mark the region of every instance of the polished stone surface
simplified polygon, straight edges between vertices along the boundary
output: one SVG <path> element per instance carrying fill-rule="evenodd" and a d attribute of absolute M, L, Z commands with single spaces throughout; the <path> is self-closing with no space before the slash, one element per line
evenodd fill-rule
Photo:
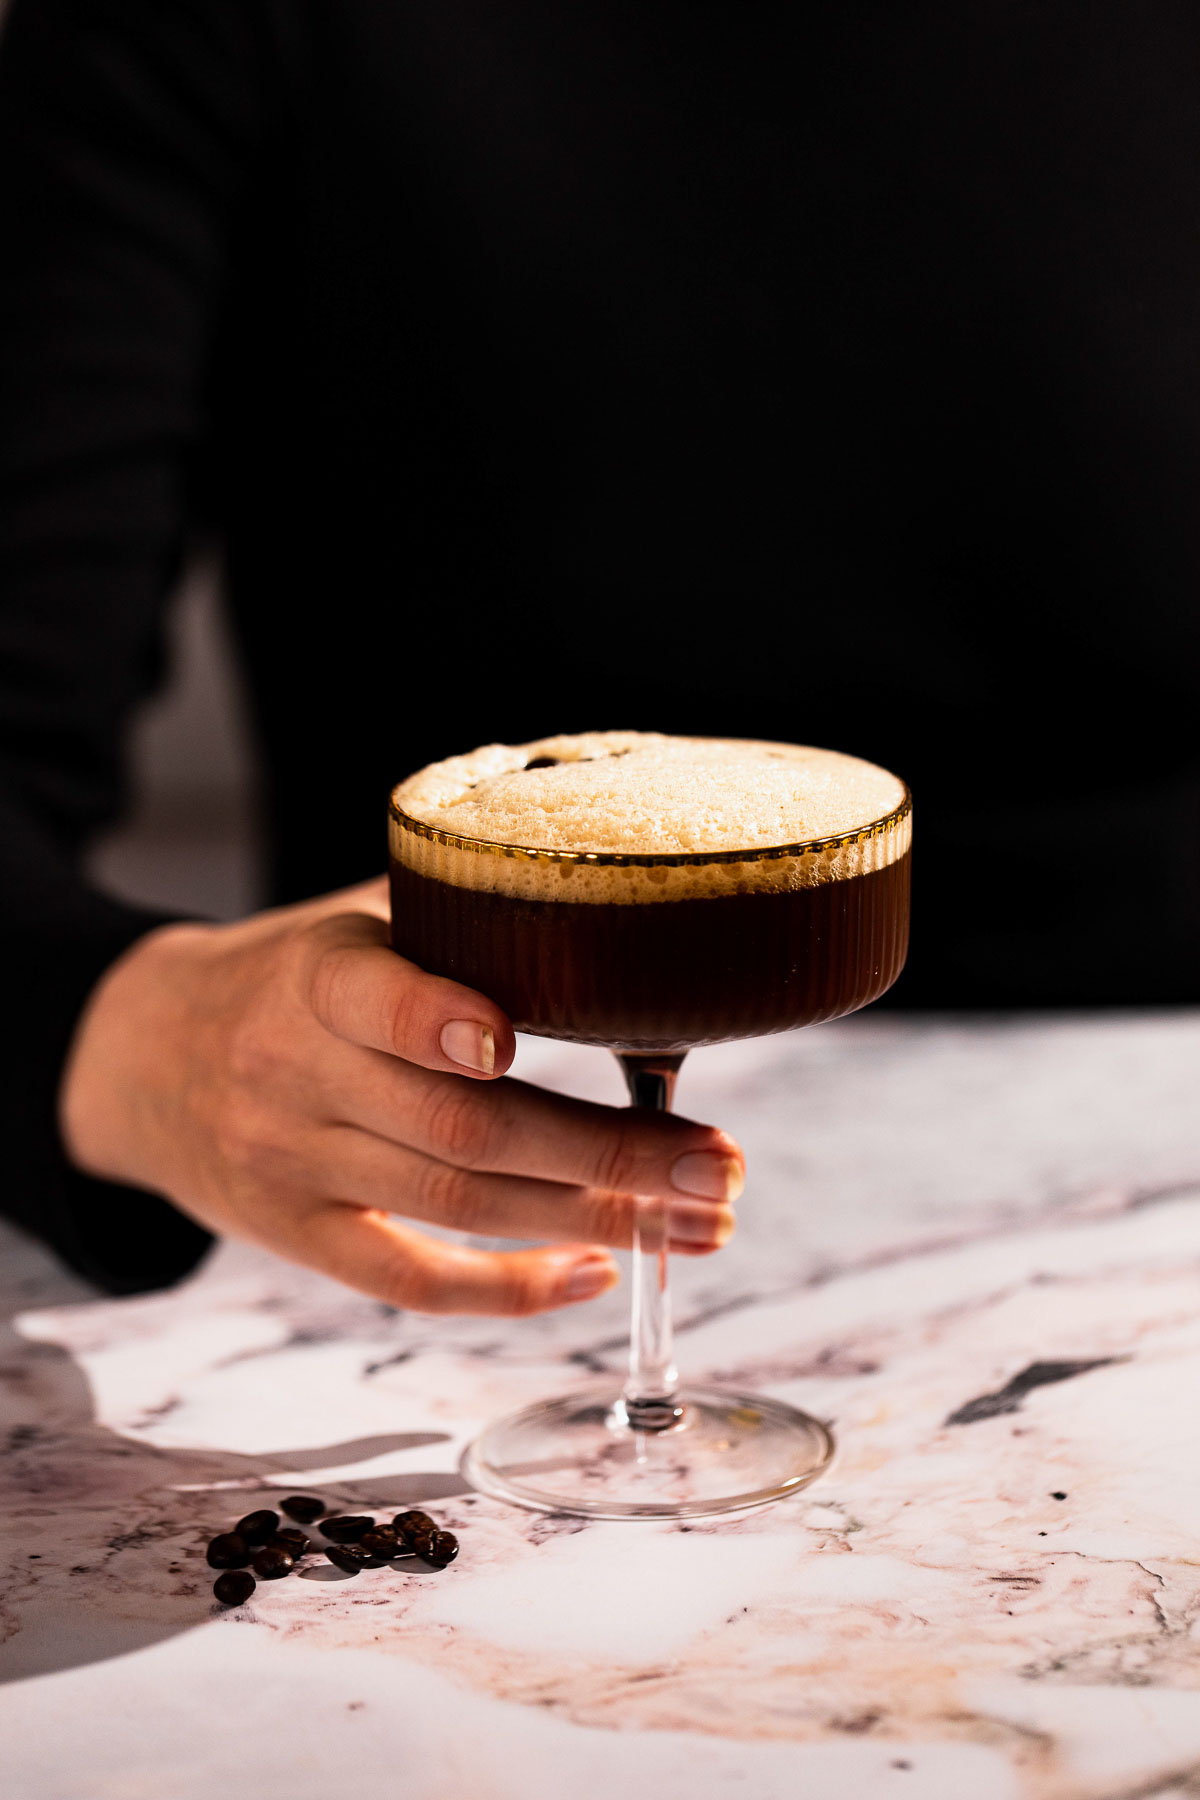
<path fill-rule="evenodd" d="M 485 1419 L 622 1363 L 623 1294 L 542 1320 L 508 1323 L 401 1316 L 255 1253 L 226 1246 L 181 1290 L 129 1301 L 96 1300 L 15 1233 L 4 1237 L 0 1403 L 8 1445 L 1 1478 L 6 1569 L 0 1591 L 0 1727 L 6 1790 L 37 1800 L 208 1800 L 215 1789 L 265 1800 L 559 1797 L 754 1800 L 1182 1800 L 1200 1787 L 1200 1018 L 1175 1014 L 957 1022 L 868 1015 L 803 1035 L 696 1053 L 680 1082 L 680 1108 L 728 1126 L 746 1145 L 750 1177 L 738 1236 L 720 1257 L 677 1267 L 678 1356 L 689 1376 L 753 1384 L 831 1420 L 841 1445 L 833 1470 L 807 1493 L 748 1515 L 679 1525 L 598 1524 L 518 1512 L 466 1492 L 457 1467 L 462 1448 Z M 212 1602 L 203 1544 L 245 1510 L 300 1486 L 349 1509 L 424 1505 L 462 1537 L 461 1559 L 445 1571 L 261 1583 L 249 1606 L 224 1615 Z M 524 1042 L 518 1072 L 595 1098 L 619 1099 L 618 1078 L 603 1054 Z"/>

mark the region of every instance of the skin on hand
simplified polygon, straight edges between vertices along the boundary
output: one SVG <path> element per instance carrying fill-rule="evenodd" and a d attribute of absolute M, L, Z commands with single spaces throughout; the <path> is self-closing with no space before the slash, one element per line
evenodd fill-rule
<path fill-rule="evenodd" d="M 728 1240 L 745 1167 L 738 1146 L 723 1132 L 679 1118 L 569 1099 L 506 1077 L 516 1048 L 510 1021 L 484 996 L 416 968 L 388 948 L 387 882 L 382 880 L 228 925 L 177 925 L 148 933 L 108 970 L 95 989 L 77 1027 L 60 1090 L 60 1126 L 69 1157 L 84 1172 L 161 1193 L 213 1232 L 259 1244 L 393 1305 L 424 1312 L 529 1314 L 595 1296 L 619 1279 L 607 1246 L 629 1246 L 635 1193 L 664 1200 L 671 1251 L 706 1255 Z M 549 1247 L 489 1253 L 430 1238 L 392 1215 L 489 1236 L 549 1240 Z"/>

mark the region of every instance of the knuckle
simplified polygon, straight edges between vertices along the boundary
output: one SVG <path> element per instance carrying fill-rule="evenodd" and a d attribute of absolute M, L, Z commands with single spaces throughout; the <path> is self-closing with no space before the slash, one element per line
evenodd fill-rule
<path fill-rule="evenodd" d="M 456 1284 L 448 1279 L 438 1256 L 424 1256 L 401 1244 L 389 1251 L 381 1270 L 383 1289 L 390 1304 L 406 1311 L 432 1315 L 454 1313 L 462 1310 Z"/>
<path fill-rule="evenodd" d="M 386 1252 L 379 1270 L 379 1284 L 389 1303 L 404 1310 L 434 1311 L 419 1270 L 403 1246 L 397 1245 Z"/>
<path fill-rule="evenodd" d="M 272 947 L 272 973 L 277 990 L 292 997 L 311 1000 L 314 980 L 326 953 L 326 948 L 315 935 L 311 926 L 293 924 L 276 938 Z"/>
<path fill-rule="evenodd" d="M 466 1081 L 452 1076 L 431 1101 L 427 1116 L 429 1133 L 438 1153 L 460 1168 L 478 1168 L 486 1165 L 491 1158 L 495 1143 L 496 1131 L 488 1109 L 481 1104 L 478 1090 Z"/>
<path fill-rule="evenodd" d="M 255 1008 L 242 1016 L 230 1033 L 227 1054 L 228 1073 L 236 1085 L 252 1090 L 261 1085 L 277 1066 L 279 1059 L 278 1044 Z"/>
<path fill-rule="evenodd" d="M 533 1270 L 517 1266 L 506 1273 L 508 1277 L 501 1292 L 502 1309 L 506 1315 L 514 1317 L 527 1317 L 544 1309 L 545 1303 L 544 1287 Z"/>
<path fill-rule="evenodd" d="M 350 907 L 341 907 L 304 922 L 298 929 L 297 936 L 305 938 L 314 943 L 336 947 L 351 944 L 369 944 L 379 941 L 381 936 L 386 934 L 386 927 L 383 920 Z"/>
<path fill-rule="evenodd" d="M 296 1143 L 272 1107 L 255 1104 L 242 1092 L 226 1098 L 211 1122 L 211 1134 L 218 1161 L 233 1179 L 259 1188 L 282 1184 L 292 1187 L 303 1171 Z"/>
<path fill-rule="evenodd" d="M 241 1108 L 226 1109 L 215 1124 L 213 1135 L 218 1158 L 222 1165 L 234 1175 L 242 1177 L 259 1174 L 265 1163 L 265 1146 L 255 1121 L 245 1115 Z"/>
<path fill-rule="evenodd" d="M 591 1196 L 588 1214 L 588 1235 L 593 1241 L 619 1247 L 628 1247 L 632 1237 L 632 1207 L 628 1197 L 618 1192 L 605 1191 Z"/>
<path fill-rule="evenodd" d="M 432 1163 L 424 1174 L 422 1199 L 430 1212 L 439 1220 L 467 1232 L 476 1231 L 482 1218 L 483 1204 L 478 1185 L 463 1168 L 441 1163 Z"/>
<path fill-rule="evenodd" d="M 338 1016 L 341 1000 L 346 988 L 347 964 L 342 945 L 316 942 L 316 953 L 314 958 L 314 932 L 294 939 L 288 951 L 297 975 L 307 974 L 309 1004 L 316 1017 L 327 1026 Z"/>
<path fill-rule="evenodd" d="M 619 1127 L 609 1129 L 600 1139 L 594 1159 L 595 1186 L 620 1192 L 634 1191 L 636 1187 L 635 1175 L 637 1157 L 628 1132 Z"/>
<path fill-rule="evenodd" d="M 420 1039 L 421 1013 L 421 991 L 419 982 L 411 978 L 400 978 L 392 984 L 385 1001 L 385 1014 L 382 1024 L 382 1037 L 396 1054 L 403 1057 L 414 1050 Z"/>

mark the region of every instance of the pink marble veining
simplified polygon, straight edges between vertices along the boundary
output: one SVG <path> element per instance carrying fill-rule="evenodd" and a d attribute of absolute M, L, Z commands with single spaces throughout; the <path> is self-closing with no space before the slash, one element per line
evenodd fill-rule
<path fill-rule="evenodd" d="M 1200 1791 L 1200 1317 L 1200 1133 L 1194 1103 L 1200 1020 L 1180 1016 L 1006 1023 L 862 1021 L 699 1057 L 680 1104 L 740 1132 L 752 1175 L 736 1243 L 711 1264 L 682 1272 L 680 1356 L 690 1374 L 755 1383 L 833 1420 L 841 1448 L 832 1473 L 800 1497 L 738 1518 L 658 1526 L 589 1523 L 514 1511 L 469 1493 L 457 1471 L 462 1447 L 485 1418 L 621 1364 L 622 1297 L 525 1325 L 402 1317 L 256 1254 L 226 1246 L 180 1291 L 127 1301 L 97 1300 L 14 1235 L 6 1243 L 0 1387 L 5 1573 L 0 1595 L 0 1741 L 15 1752 L 13 1791 L 34 1800 L 206 1800 L 215 1783 L 268 1800 L 358 1796 L 640 1795 L 1035 1800 L 1168 1800 Z M 294 1486 L 379 1512 L 420 1503 L 461 1534 L 462 1558 L 445 1572 L 261 1584 L 249 1607 L 225 1616 L 211 1603 L 206 1536 Z M 522 1045 L 526 1076 L 615 1099 L 606 1065 L 550 1046 Z"/>

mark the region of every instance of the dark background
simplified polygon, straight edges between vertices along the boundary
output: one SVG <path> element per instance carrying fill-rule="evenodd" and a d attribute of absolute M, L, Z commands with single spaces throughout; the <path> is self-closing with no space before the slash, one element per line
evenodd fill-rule
<path fill-rule="evenodd" d="M 226 533 L 237 665 L 248 672 L 263 779 L 257 893 L 287 900 L 378 869 L 387 786 L 419 763 L 490 740 L 606 726 L 783 738 L 849 749 L 896 768 L 916 794 L 915 939 L 896 1004 L 952 1007 L 1147 1004 L 1200 999 L 1200 795 L 1196 742 L 1200 560 L 1200 18 L 1174 0 L 848 6 L 809 17 L 790 7 L 614 0 L 598 15 L 541 0 L 390 6 L 378 0 L 199 0 L 180 8 L 24 0 L 26 54 L 9 203 L 32 323 L 13 336 L 17 476 L 47 457 L 47 495 L 16 513 L 11 755 L 19 784 L 38 757 L 67 831 L 91 830 L 123 803 L 112 728 L 142 697 L 159 654 L 161 575 L 208 517 Z M 175 762 L 187 799 L 149 801 L 144 827 L 193 886 L 160 896 L 228 913 L 252 899 L 252 843 L 222 702 L 192 703 Z"/>
<path fill-rule="evenodd" d="M 220 915 L 322 892 L 380 871 L 388 787 L 420 764 L 485 742 L 608 727 L 793 740 L 848 750 L 894 768 L 915 793 L 914 926 L 910 963 L 884 1005 L 976 1009 L 1200 1003 L 1200 12 L 1179 0 L 852 1 L 824 10 L 717 0 L 436 0 L 16 0 L 0 62 L 0 898 L 10 1037 L 23 1051 L 0 1102 L 15 1191 L 39 1198 L 39 1226 L 89 1268 L 75 1228 L 114 1204 L 63 1169 L 53 1102 L 74 1019 L 102 969 L 158 917 L 87 887 L 79 859 L 139 901 Z M 217 524 L 229 598 L 226 641 L 249 703 L 239 712 L 222 686 L 212 601 L 163 612 L 168 581 Z M 136 719 L 174 665 L 176 727 Z M 133 822 L 123 748 L 137 734 Z"/>

